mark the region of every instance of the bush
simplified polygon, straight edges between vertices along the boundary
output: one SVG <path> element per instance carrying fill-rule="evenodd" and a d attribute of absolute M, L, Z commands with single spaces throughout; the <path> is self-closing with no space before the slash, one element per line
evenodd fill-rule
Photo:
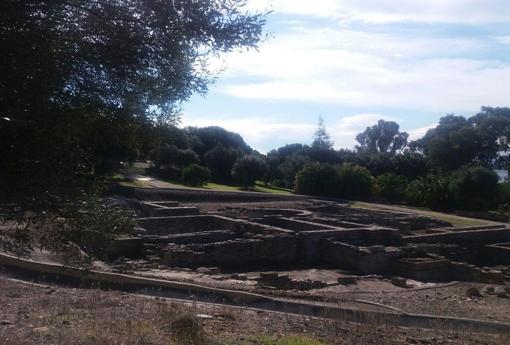
<path fill-rule="evenodd" d="M 393 173 L 387 173 L 379 176 L 375 179 L 373 191 L 375 196 L 380 199 L 385 201 L 392 202 L 400 202 L 404 200 L 404 196 L 407 184 L 407 179 L 403 176 L 397 175 Z"/>
<path fill-rule="evenodd" d="M 429 174 L 424 177 L 420 177 L 409 184 L 405 192 L 405 202 L 411 205 L 427 207 L 433 210 L 449 211 L 456 209 L 456 203 L 452 186 L 452 180 L 451 176 L 448 176 L 436 174 Z"/>
<path fill-rule="evenodd" d="M 194 345 L 199 345 L 206 344 L 205 333 L 203 329 L 202 325 L 199 319 L 194 315 L 190 313 L 186 313 L 176 317 L 171 323 L 171 330 L 177 343 L 181 344 Z"/>
<path fill-rule="evenodd" d="M 212 178 L 216 181 L 227 181 L 231 179 L 231 172 L 234 164 L 238 158 L 238 152 L 234 149 L 225 147 L 220 144 L 219 144 L 204 154 L 204 159 L 206 166 L 211 170 Z"/>
<path fill-rule="evenodd" d="M 469 210 L 484 211 L 492 208 L 496 206 L 498 201 L 498 196 L 500 189 L 498 183 L 499 179 L 497 173 L 485 167 L 471 167 L 467 168 L 462 168 L 453 173 L 452 180 L 452 188 L 454 192 L 458 209 Z"/>
<path fill-rule="evenodd" d="M 176 160 L 178 153 L 178 148 L 174 145 L 164 145 L 153 149 L 150 153 L 150 158 L 154 163 L 156 170 L 163 166 L 172 165 L 176 165 Z"/>
<path fill-rule="evenodd" d="M 164 168 L 170 166 L 184 167 L 189 165 L 198 163 L 200 160 L 198 156 L 195 152 L 190 149 L 184 149 L 186 150 L 179 149 L 174 145 L 163 145 L 151 151 L 150 156 L 154 163 L 155 169 Z"/>
<path fill-rule="evenodd" d="M 363 199 L 372 196 L 373 177 L 367 169 L 363 167 L 349 163 L 344 163 L 338 170 L 341 186 L 341 196 L 346 198 L 355 199 Z"/>
<path fill-rule="evenodd" d="M 232 169 L 231 173 L 233 178 L 241 183 L 245 186 L 253 186 L 256 180 L 260 180 L 265 179 L 269 170 L 267 163 L 262 159 L 254 155 L 247 155 L 237 160 Z"/>
<path fill-rule="evenodd" d="M 328 196 L 338 196 L 340 192 L 341 188 L 338 172 L 333 166 L 325 164 L 307 164 L 302 170 L 297 173 L 294 184 L 296 193 L 305 195 Z"/>
<path fill-rule="evenodd" d="M 177 155 L 176 161 L 177 165 L 181 167 L 185 167 L 190 165 L 199 163 L 200 160 L 198 156 L 195 152 L 190 149 L 186 149 L 184 150 L 178 150 Z"/>
<path fill-rule="evenodd" d="M 201 186 L 207 183 L 210 179 L 211 175 L 209 169 L 205 167 L 195 164 L 191 164 L 182 170 L 181 180 L 186 184 L 194 186 Z"/>
<path fill-rule="evenodd" d="M 295 182 L 297 173 L 303 169 L 307 163 L 307 158 L 299 154 L 295 154 L 285 159 L 283 163 L 279 164 L 277 168 L 278 172 L 281 176 L 282 187 L 291 189 L 295 188 Z"/>

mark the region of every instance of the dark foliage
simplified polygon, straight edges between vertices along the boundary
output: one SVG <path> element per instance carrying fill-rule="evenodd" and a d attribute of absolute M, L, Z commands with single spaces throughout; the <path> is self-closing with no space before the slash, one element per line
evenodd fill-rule
<path fill-rule="evenodd" d="M 295 183 L 295 192 L 298 194 L 318 196 L 323 196 L 336 197 L 340 195 L 342 189 L 340 180 L 337 169 L 331 165 L 314 163 L 315 164 L 307 164 L 302 170 L 297 173 Z"/>
<path fill-rule="evenodd" d="M 233 132 L 228 131 L 223 128 L 215 126 L 205 127 L 201 128 L 191 127 L 186 128 L 185 131 L 188 135 L 198 137 L 203 145 L 199 148 L 195 148 L 200 156 L 204 155 L 206 151 L 215 147 L 220 144 L 225 147 L 241 151 L 245 153 L 250 153 L 252 150 L 245 142 L 243 138 L 238 134 Z"/>
<path fill-rule="evenodd" d="M 408 138 L 408 133 L 399 131 L 399 125 L 395 122 L 391 121 L 379 120 L 377 124 L 371 127 L 367 127 L 365 131 L 356 136 L 356 140 L 360 145 L 357 147 L 359 151 L 367 151 L 371 153 L 389 153 L 394 154 L 399 151 L 404 149 L 406 147 Z"/>
<path fill-rule="evenodd" d="M 190 164 L 182 170 L 182 174 L 181 178 L 184 183 L 193 186 L 202 186 L 208 182 L 211 178 L 211 174 L 208 168 L 206 167 L 195 164 Z"/>
<path fill-rule="evenodd" d="M 253 155 L 246 155 L 235 162 L 232 169 L 232 177 L 246 187 L 253 186 L 257 180 L 265 180 L 269 170 L 267 163 L 261 158 L 257 156 Z"/>
<path fill-rule="evenodd" d="M 307 165 L 296 175 L 295 190 L 297 194 L 334 197 L 354 199 L 362 199 L 370 197 L 372 192 L 372 188 L 373 178 L 367 169 L 359 166 L 347 163 L 337 167 L 327 164 L 312 163 Z"/>
<path fill-rule="evenodd" d="M 339 167 L 338 172 L 342 187 L 341 192 L 341 197 L 352 199 L 364 199 L 368 198 L 372 195 L 373 177 L 367 169 L 358 165 L 346 163 Z"/>
<path fill-rule="evenodd" d="M 240 153 L 232 148 L 224 147 L 221 143 L 216 146 L 208 151 L 204 155 L 204 161 L 206 165 L 210 170 L 212 175 L 212 179 L 216 181 L 229 181 L 231 178 L 231 174 L 232 168 L 234 164 L 240 155 Z"/>
<path fill-rule="evenodd" d="M 470 167 L 458 170 L 453 175 L 452 188 L 454 192 L 457 205 L 459 209 L 478 211 L 485 211 L 495 207 L 497 205 L 499 188 L 498 183 L 498 175 L 493 171 L 484 167 Z"/>
<path fill-rule="evenodd" d="M 373 188 L 374 196 L 381 200 L 388 202 L 395 203 L 400 203 L 404 201 L 406 186 L 407 188 L 407 179 L 403 176 L 392 173 L 386 173 L 379 176 L 375 179 Z"/>
<path fill-rule="evenodd" d="M 108 0 L 102 1 L 80 0 L 65 1 L 5 0 L 0 3 L 0 142 L 0 202 L 14 203 L 22 216 L 26 211 L 64 215 L 64 204 L 93 192 L 103 175 L 111 173 L 123 161 L 131 161 L 141 154 L 146 154 L 155 146 L 151 135 L 161 130 L 168 134 L 173 128 L 164 126 L 175 121 L 181 103 L 197 92 L 204 93 L 212 77 L 201 65 L 213 54 L 243 47 L 254 47 L 260 39 L 264 17 L 243 12 L 243 1 L 196 1 Z M 181 145 L 180 141 L 170 142 L 160 136 L 161 144 Z"/>

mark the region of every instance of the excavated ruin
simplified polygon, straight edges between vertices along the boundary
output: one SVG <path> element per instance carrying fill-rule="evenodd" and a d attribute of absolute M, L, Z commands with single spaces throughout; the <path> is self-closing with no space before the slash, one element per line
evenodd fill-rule
<path fill-rule="evenodd" d="M 500 284 L 510 280 L 510 229 L 503 224 L 459 228 L 433 218 L 405 213 L 387 212 L 352 208 L 333 202 L 322 202 L 306 209 L 227 207 L 216 213 L 201 213 L 197 207 L 182 207 L 175 201 L 131 201 L 130 204 L 139 215 L 136 237 L 119 239 L 111 249 L 110 256 L 112 260 L 122 257 L 142 259 L 156 267 L 182 268 L 213 267 L 238 267 L 262 265 L 268 267 L 286 265 L 307 265 L 331 267 L 351 271 L 355 274 L 364 275 L 370 274 L 399 276 L 422 281 L 444 282 L 449 281 L 465 281 Z M 292 281 L 277 275 L 266 274 L 265 280 L 278 287 L 292 288 Z"/>

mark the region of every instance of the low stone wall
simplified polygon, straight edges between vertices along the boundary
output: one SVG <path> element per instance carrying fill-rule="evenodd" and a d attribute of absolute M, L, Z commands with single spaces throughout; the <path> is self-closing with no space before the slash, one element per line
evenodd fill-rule
<path fill-rule="evenodd" d="M 466 263 L 452 262 L 452 280 L 462 281 L 477 282 L 485 283 L 490 284 L 503 284 L 505 279 L 504 275 L 501 271 L 495 270 L 485 270 L 470 264 Z"/>
<path fill-rule="evenodd" d="M 409 243 L 477 243 L 477 244 L 505 242 L 510 241 L 510 228 L 505 228 L 503 229 L 487 229 L 481 230 L 461 231 L 421 235 L 403 237 L 403 241 Z"/>
<path fill-rule="evenodd" d="M 323 217 L 315 217 L 311 220 L 315 223 L 328 225 L 333 226 L 339 228 L 351 229 L 360 228 L 364 228 L 368 225 L 344 221 L 341 221 L 333 218 Z"/>
<path fill-rule="evenodd" d="M 396 261 L 393 266 L 393 269 L 395 273 L 401 276 L 421 281 L 436 281 L 441 282 L 448 281 L 452 281 L 454 276 L 453 272 L 453 268 L 449 260 L 442 258 L 405 258 Z"/>
<path fill-rule="evenodd" d="M 114 260 L 120 257 L 135 258 L 139 258 L 142 254 L 143 239 L 138 237 L 128 237 L 124 238 L 120 238 L 113 241 L 109 246 L 107 250 L 107 255 L 109 260 Z"/>
<path fill-rule="evenodd" d="M 258 234 L 295 234 L 291 230 L 279 229 L 266 225 L 238 219 L 233 219 L 215 215 L 198 215 L 196 216 L 158 217 L 144 218 L 137 219 L 138 225 L 146 230 L 146 234 L 163 236 L 167 235 L 185 233 L 192 233 L 217 230 L 230 230 L 234 232 L 239 236 L 243 236 L 247 233 Z"/>
<path fill-rule="evenodd" d="M 237 266 L 254 263 L 269 263 L 278 264 L 294 262 L 296 259 L 296 251 L 297 245 L 296 238 L 292 236 L 278 235 L 266 235 L 266 237 L 238 239 L 228 241 L 203 244 L 192 244 L 184 246 L 171 246 L 167 248 L 163 258 L 162 263 L 169 266 L 186 267 L 192 267 L 217 265 L 226 266 Z"/>
<path fill-rule="evenodd" d="M 401 249 L 394 247 L 385 247 L 379 246 L 371 248 L 367 247 L 359 247 L 344 243 L 324 239 L 321 243 L 321 251 L 322 261 L 337 265 L 340 269 L 355 270 L 363 274 L 371 274 L 375 273 L 380 274 L 386 273 L 391 271 L 391 262 L 402 254 Z"/>
<path fill-rule="evenodd" d="M 230 230 L 215 230 L 211 231 L 206 231 L 193 233 L 175 234 L 164 236 L 159 236 L 153 237 L 147 236 L 143 238 L 146 243 L 158 243 L 162 244 L 166 243 L 183 244 L 202 243 L 221 242 L 229 240 L 235 239 L 236 236 L 234 232 Z"/>
<path fill-rule="evenodd" d="M 223 212 L 233 217 L 246 219 L 247 218 L 258 218 L 266 216 L 296 217 L 306 217 L 311 216 L 311 212 L 305 210 L 291 209 L 269 208 L 257 208 L 235 207 L 226 207 Z"/>
<path fill-rule="evenodd" d="M 183 233 L 191 233 L 203 231 L 218 230 L 237 230 L 239 221 L 219 216 L 211 215 L 199 215 L 197 216 L 186 216 L 141 218 L 137 219 L 138 225 L 145 229 L 147 234 L 158 235 L 165 235 Z"/>
<path fill-rule="evenodd" d="M 335 227 L 306 221 L 301 220 L 297 220 L 289 218 L 268 216 L 262 218 L 252 219 L 252 222 L 268 225 L 294 231 L 296 232 L 321 230 L 336 229 Z"/>
<path fill-rule="evenodd" d="M 200 212 L 198 208 L 196 207 L 166 207 L 162 208 L 156 208 L 151 211 L 151 216 L 157 217 L 170 216 L 175 216 L 194 215 L 198 215 Z"/>
<path fill-rule="evenodd" d="M 486 255 L 490 257 L 491 258 L 493 262 L 501 264 L 510 265 L 510 243 L 498 243 L 500 244 L 487 245 L 485 248 Z"/>

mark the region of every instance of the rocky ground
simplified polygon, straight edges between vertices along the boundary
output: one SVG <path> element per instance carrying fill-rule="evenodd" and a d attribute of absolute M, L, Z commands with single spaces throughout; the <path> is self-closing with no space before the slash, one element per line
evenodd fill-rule
<path fill-rule="evenodd" d="M 481 284 L 461 282 L 450 284 L 422 283 L 408 280 L 409 288 L 404 288 L 393 285 L 390 277 L 378 277 L 372 276 L 358 277 L 354 276 L 355 284 L 337 284 L 319 289 L 303 290 L 276 290 L 265 288 L 257 283 L 256 279 L 261 272 L 253 272 L 243 273 L 248 280 L 244 281 L 229 278 L 240 274 L 205 274 L 194 271 L 174 271 L 165 273 L 146 271 L 138 273 L 146 276 L 193 282 L 215 287 L 249 291 L 277 297 L 299 299 L 325 301 L 335 304 L 350 304 L 368 301 L 394 308 L 403 312 L 412 313 L 462 317 L 505 322 L 510 322 L 510 286 Z M 321 281 L 325 283 L 334 284 L 338 277 L 346 276 L 353 277 L 337 270 L 318 269 L 303 269 L 278 272 L 295 279 L 304 280 Z M 472 293 L 473 289 L 481 294 Z"/>
<path fill-rule="evenodd" d="M 120 292 L 69 288 L 51 285 L 38 286 L 12 281 L 0 275 L 0 338 L 5 345 L 60 344 L 156 345 L 163 344 L 237 344 L 241 345 L 256 344 L 294 345 L 347 344 L 379 345 L 400 344 L 454 344 L 501 345 L 510 343 L 510 335 L 487 335 L 443 332 L 430 330 L 364 325 L 283 314 L 201 304 L 184 304 L 162 299 L 143 297 Z"/>

